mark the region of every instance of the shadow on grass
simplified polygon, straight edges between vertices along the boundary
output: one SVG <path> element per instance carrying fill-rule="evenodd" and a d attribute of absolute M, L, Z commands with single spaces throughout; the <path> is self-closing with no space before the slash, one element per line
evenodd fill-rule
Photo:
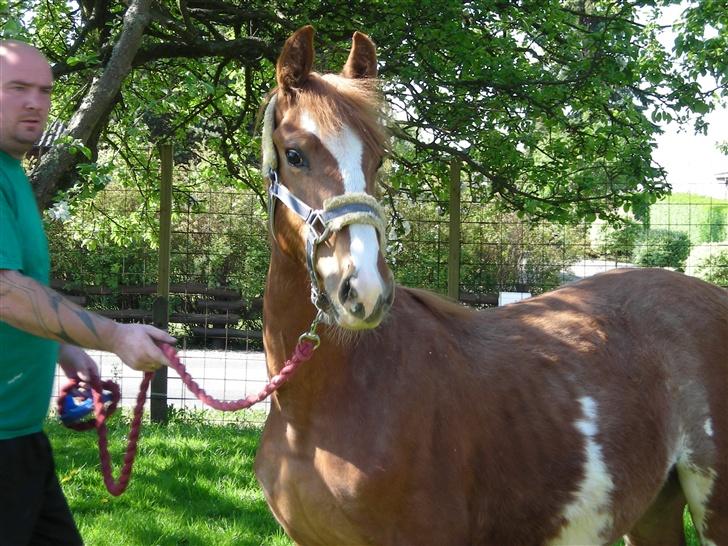
<path fill-rule="evenodd" d="M 138 452 L 129 487 L 121 497 L 112 497 L 105 489 L 99 469 L 97 436 L 94 431 L 79 433 L 67 430 L 55 422 L 49 422 L 46 428 L 54 448 L 58 473 L 74 514 L 88 546 L 213 545 L 271 545 L 282 546 L 290 544 L 270 512 L 254 476 L 253 463 L 260 435 L 259 428 L 173 423 L 166 427 L 143 424 Z M 110 425 L 109 438 L 115 477 L 119 475 L 129 425 L 126 419 L 115 417 Z"/>

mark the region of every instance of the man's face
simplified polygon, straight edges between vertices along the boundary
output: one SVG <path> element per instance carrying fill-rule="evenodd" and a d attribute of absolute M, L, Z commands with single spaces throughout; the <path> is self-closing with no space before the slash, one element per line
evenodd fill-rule
<path fill-rule="evenodd" d="M 50 109 L 50 97 L 53 81 L 51 69 L 46 59 L 32 47 L 14 42 L 5 42 L 0 44 L 0 149 L 19 159 L 38 141 L 44 129 Z"/>

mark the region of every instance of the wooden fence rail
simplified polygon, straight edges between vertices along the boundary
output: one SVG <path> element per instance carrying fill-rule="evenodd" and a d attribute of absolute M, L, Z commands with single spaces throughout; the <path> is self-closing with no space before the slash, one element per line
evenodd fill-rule
<path fill-rule="evenodd" d="M 258 298 L 251 301 L 244 300 L 240 290 L 229 287 L 210 287 L 201 283 L 172 283 L 169 288 L 169 296 L 183 296 L 183 301 L 170 304 L 169 323 L 188 325 L 193 337 L 211 339 L 262 339 L 261 331 L 238 328 L 241 320 L 254 320 L 262 317 L 262 299 Z M 121 302 L 125 299 L 136 296 L 154 296 L 157 292 L 157 285 L 127 285 L 114 288 L 103 286 L 79 286 L 60 280 L 53 280 L 50 286 L 79 305 L 87 307 L 94 297 L 102 296 L 115 298 L 117 302 L 114 309 L 93 309 L 97 314 L 122 322 L 132 322 L 153 323 L 155 314 L 151 308 L 130 307 L 126 308 Z"/>

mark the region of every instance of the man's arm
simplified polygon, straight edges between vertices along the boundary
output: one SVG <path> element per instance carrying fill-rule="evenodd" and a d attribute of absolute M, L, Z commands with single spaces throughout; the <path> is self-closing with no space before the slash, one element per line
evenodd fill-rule
<path fill-rule="evenodd" d="M 117 326 L 115 322 L 88 311 L 71 302 L 55 291 L 16 271 L 4 270 L 0 272 L 0 320 L 22 330 L 40 337 L 48 338 L 61 342 L 93 349 L 109 350 L 109 341 L 114 337 Z"/>
<path fill-rule="evenodd" d="M 127 365 L 138 370 L 151 371 L 168 362 L 155 342 L 174 343 L 174 338 L 152 326 L 118 323 L 80 307 L 50 288 L 15 270 L 0 270 L 0 319 L 14 327 L 38 336 L 55 340 L 67 344 L 116 353 Z"/>

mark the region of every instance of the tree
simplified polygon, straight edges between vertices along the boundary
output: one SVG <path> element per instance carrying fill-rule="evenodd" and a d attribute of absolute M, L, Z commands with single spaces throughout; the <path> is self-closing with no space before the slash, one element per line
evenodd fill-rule
<path fill-rule="evenodd" d="M 728 288 L 728 251 L 722 251 L 707 257 L 699 263 L 697 270 L 696 275 L 706 281 Z"/>
<path fill-rule="evenodd" d="M 566 221 L 615 217 L 622 208 L 642 215 L 649 204 L 669 191 L 660 168 L 651 160 L 658 120 L 685 122 L 692 117 L 700 131 L 703 116 L 727 90 L 728 70 L 724 53 L 728 32 L 722 1 L 690 0 L 680 24 L 673 52 L 658 41 L 663 28 L 655 22 L 660 9 L 675 3 L 669 0 L 506 0 L 455 1 L 374 0 L 354 2 L 193 0 L 133 0 L 126 6 L 107 0 L 0 0 L 2 35 L 29 37 L 47 53 L 58 81 L 55 114 L 69 123 L 70 135 L 40 161 L 33 174 L 41 206 L 48 207 L 61 190 L 67 199 L 80 194 L 92 183 L 95 167 L 79 167 L 88 160 L 79 152 L 68 162 L 68 151 L 82 150 L 101 167 L 122 162 L 134 173 L 150 172 L 149 143 L 163 139 L 176 141 L 179 164 L 217 183 L 252 187 L 264 198 L 257 170 L 259 145 L 254 129 L 258 105 L 273 83 L 273 64 L 283 41 L 297 27 L 316 20 L 324 69 L 342 66 L 353 30 L 366 31 L 377 41 L 385 95 L 392 109 L 393 155 L 386 187 L 416 193 L 426 191 L 446 200 L 447 163 L 452 156 L 463 160 L 465 178 L 473 195 L 527 215 Z M 717 88 L 704 90 L 695 82 L 698 74 L 713 75 Z M 116 74 L 103 94 L 96 94 L 101 83 L 110 73 Z M 703 40 L 703 31 L 710 26 L 717 37 Z M 85 119 L 86 130 L 75 130 L 77 118 Z M 81 115 L 93 104 L 94 114 Z"/>
<path fill-rule="evenodd" d="M 642 267 L 666 267 L 673 268 L 679 271 L 684 271 L 686 261 L 690 253 L 691 245 L 689 235 L 683 232 L 658 229 L 652 229 L 645 232 L 638 242 L 634 257 L 637 264 Z"/>

